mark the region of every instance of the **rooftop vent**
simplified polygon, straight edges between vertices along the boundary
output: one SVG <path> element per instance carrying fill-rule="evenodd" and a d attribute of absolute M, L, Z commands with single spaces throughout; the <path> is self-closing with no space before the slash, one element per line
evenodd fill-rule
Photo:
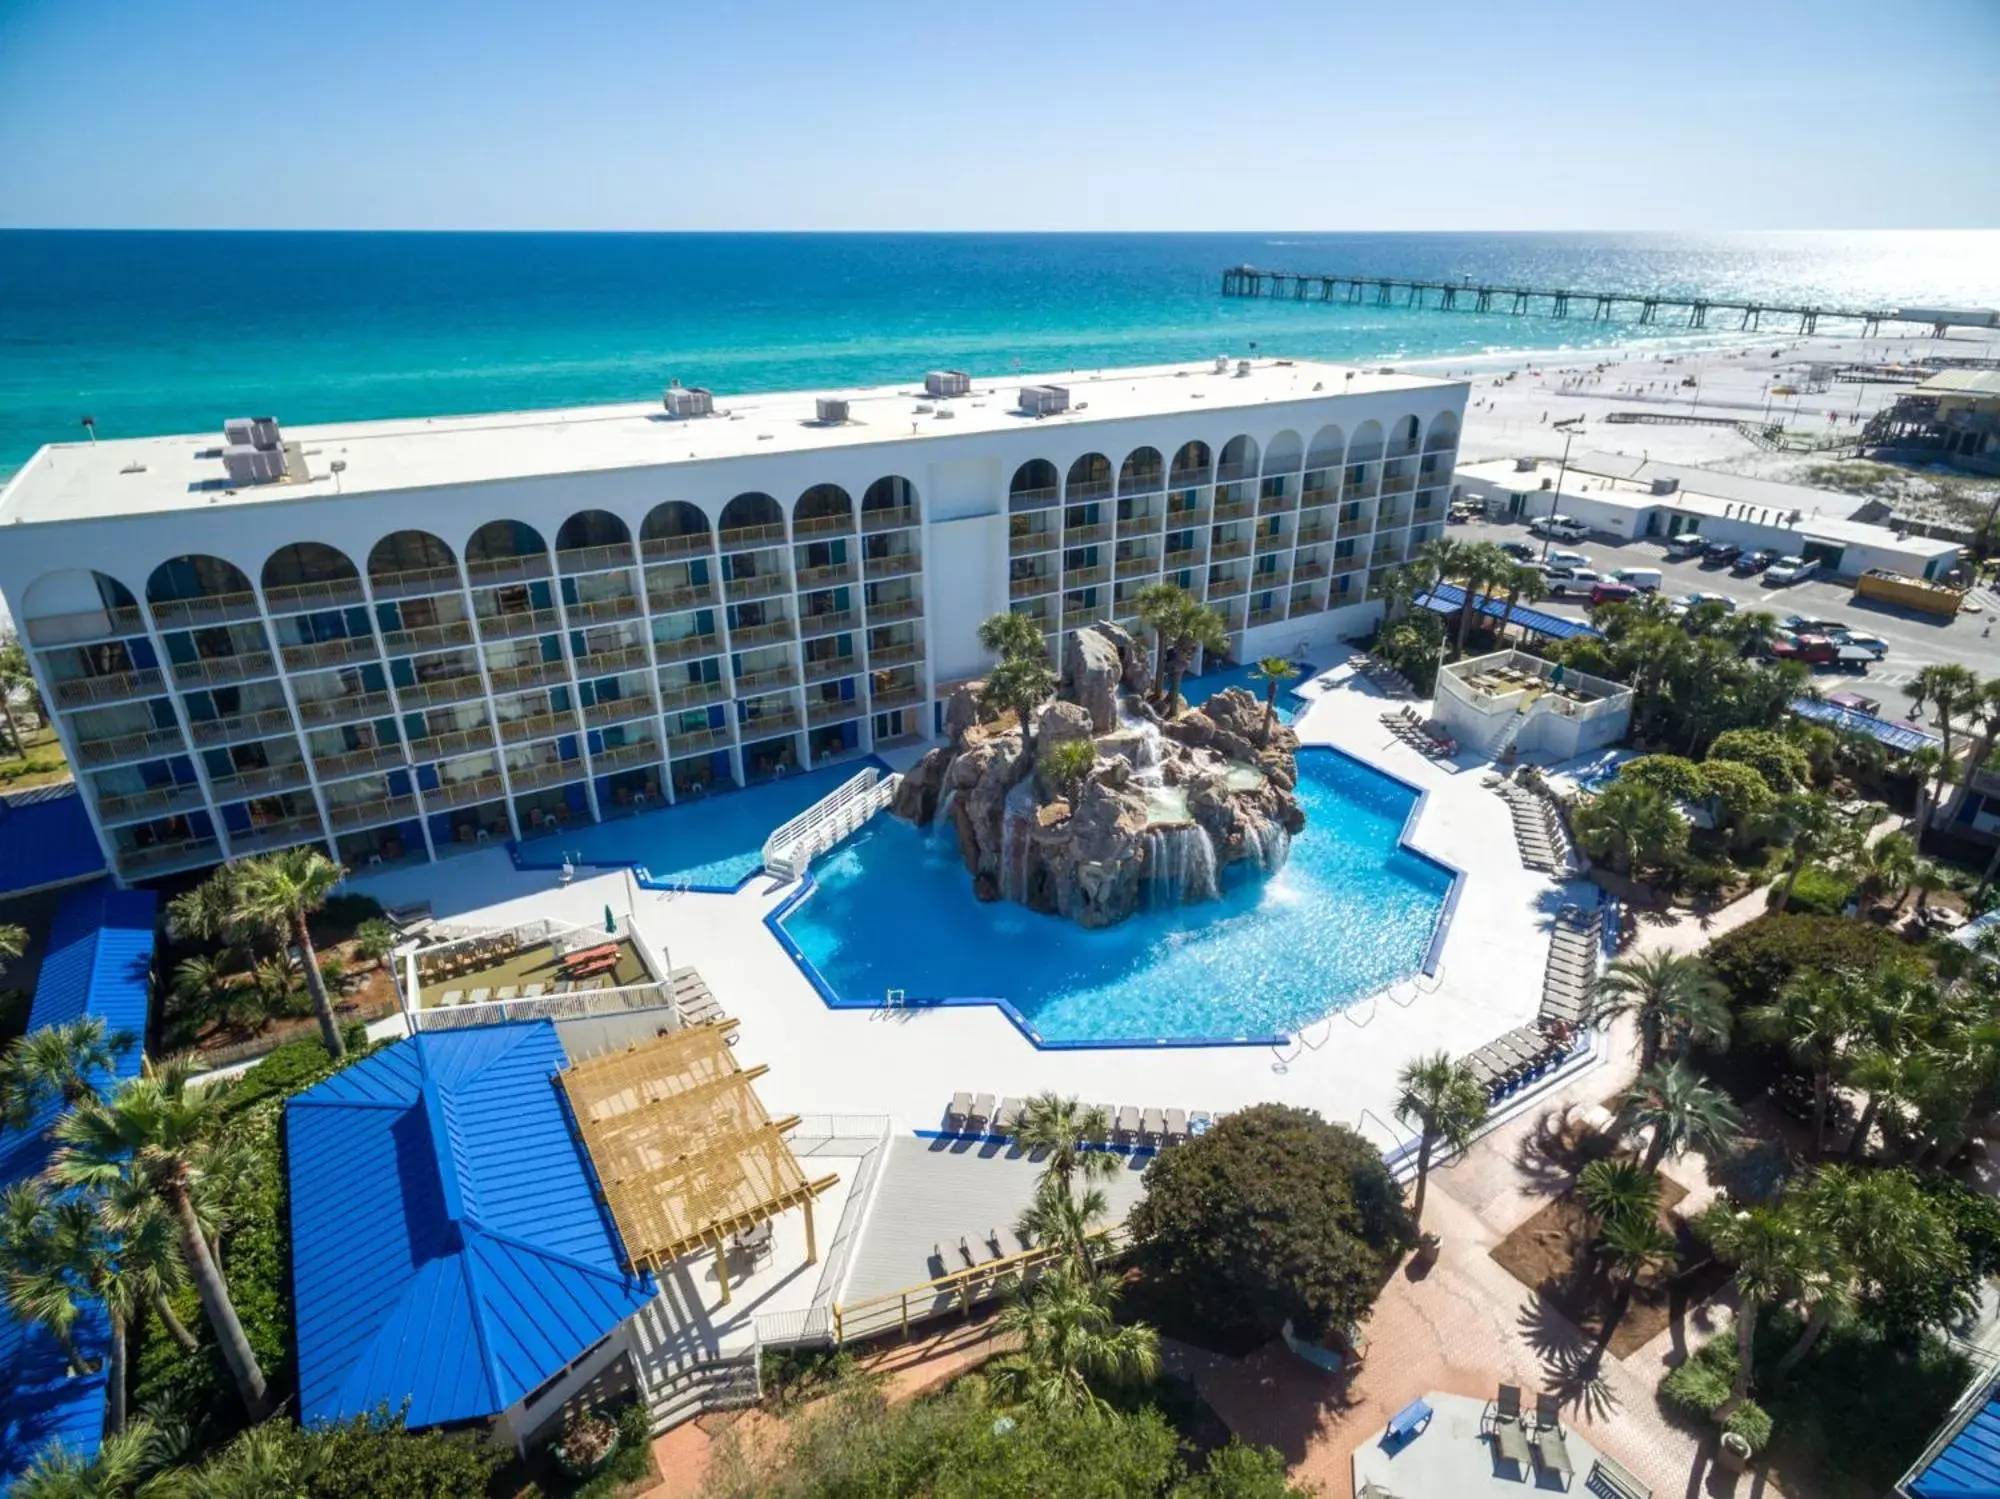
<path fill-rule="evenodd" d="M 1020 410 L 1038 417 L 1063 412 L 1069 408 L 1070 394 L 1066 387 L 1051 385 L 1023 386 L 1019 392 L 1018 404 Z"/>
<path fill-rule="evenodd" d="M 1651 482 L 1651 494 L 1658 496 L 1668 495 L 1677 492 L 1680 482 L 1678 478 L 1670 477 L 1654 478 Z"/>
<path fill-rule="evenodd" d="M 1213 372 L 1217 374 L 1225 374 L 1229 366 L 1229 358 L 1225 355 L 1217 355 L 1214 360 L 1213 367 Z"/>
<path fill-rule="evenodd" d="M 276 482 L 287 477 L 287 456 L 276 419 L 271 417 L 230 418 L 224 423 L 225 443 L 221 456 L 229 484 L 241 487 Z"/>
<path fill-rule="evenodd" d="M 712 392 L 700 387 L 683 387 L 676 381 L 667 388 L 663 397 L 663 404 L 669 416 L 682 419 L 713 415 L 714 409 Z"/>
<path fill-rule="evenodd" d="M 816 421 L 822 425 L 842 425 L 849 421 L 849 401 L 839 398 L 816 398 Z"/>
<path fill-rule="evenodd" d="M 226 420 L 224 425 L 225 443 L 232 446 L 246 446 L 268 451 L 277 450 L 282 446 L 278 423 L 274 417 L 235 418 Z"/>
<path fill-rule="evenodd" d="M 1524 456 L 1514 459 L 1515 472 L 1532 472 L 1537 468 L 1537 458 Z"/>
<path fill-rule="evenodd" d="M 970 394 L 970 376 L 966 372 L 954 370 L 935 370 L 925 373 L 925 394 L 934 397 L 947 398 Z"/>
<path fill-rule="evenodd" d="M 1251 372 L 1251 362 L 1247 359 L 1237 361 L 1236 374 L 1238 378 L 1248 377 Z"/>

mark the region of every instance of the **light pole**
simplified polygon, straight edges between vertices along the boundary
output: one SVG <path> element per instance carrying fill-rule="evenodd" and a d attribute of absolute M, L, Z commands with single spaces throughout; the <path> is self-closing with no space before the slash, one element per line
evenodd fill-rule
<path fill-rule="evenodd" d="M 1565 445 L 1551 502 L 1550 519 L 1558 513 L 1561 495 L 1571 443 L 1574 437 L 1581 429 L 1579 417 L 1566 425 Z M 1553 535 L 1545 534 L 1540 560 L 1546 563 Z"/>

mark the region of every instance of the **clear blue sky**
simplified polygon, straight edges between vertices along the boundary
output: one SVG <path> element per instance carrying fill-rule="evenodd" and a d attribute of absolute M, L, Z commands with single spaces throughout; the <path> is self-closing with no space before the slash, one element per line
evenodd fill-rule
<path fill-rule="evenodd" d="M 1494 229 L 1991 227 L 2000 224 L 2000 0 L 1423 0 L 1092 3 L 1088 0 L 761 3 L 692 0 L 0 0 L 0 224 L 18 226 L 850 229 Z"/>

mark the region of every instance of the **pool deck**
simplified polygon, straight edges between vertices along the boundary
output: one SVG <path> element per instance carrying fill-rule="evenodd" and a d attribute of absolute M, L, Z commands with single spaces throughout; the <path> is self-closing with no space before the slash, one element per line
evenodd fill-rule
<path fill-rule="evenodd" d="M 1335 745 L 1420 787 L 1428 796 L 1412 832 L 1413 845 L 1465 872 L 1435 981 L 1406 982 L 1305 1027 L 1285 1046 L 1044 1051 L 1033 1046 L 1002 1012 L 991 1007 L 845 1011 L 830 1010 L 762 922 L 793 888 L 761 877 L 730 895 L 637 891 L 622 871 L 582 874 L 567 888 L 548 870 L 517 870 L 504 847 L 453 860 L 447 884 L 426 866 L 393 871 L 352 883 L 389 905 L 429 899 L 439 920 L 499 925 L 537 918 L 597 923 L 607 902 L 631 913 L 672 967 L 698 967 L 726 1011 L 742 1023 L 741 1057 L 771 1068 L 758 1090 L 776 1114 L 887 1114 L 896 1130 L 936 1129 L 955 1091 L 1020 1097 L 1048 1089 L 1098 1102 L 1220 1112 L 1270 1100 L 1305 1106 L 1364 1132 L 1387 1152 L 1410 1138 L 1392 1117 L 1396 1072 L 1409 1057 L 1443 1048 L 1458 1056 L 1533 1018 L 1539 1004 L 1550 922 L 1564 901 L 1594 901 L 1588 884 L 1565 885 L 1521 868 L 1505 803 L 1480 784 L 1483 762 L 1435 763 L 1395 739 L 1378 721 L 1386 703 L 1373 687 L 1339 666 L 1314 679 L 1315 698 L 1294 725 L 1305 742 Z"/>

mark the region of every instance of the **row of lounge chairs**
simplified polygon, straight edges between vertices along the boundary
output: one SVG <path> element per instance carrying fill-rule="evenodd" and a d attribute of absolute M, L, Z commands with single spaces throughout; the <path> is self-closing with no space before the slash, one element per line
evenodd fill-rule
<path fill-rule="evenodd" d="M 1525 1475 L 1538 1460 L 1541 1471 L 1555 1476 L 1565 1488 L 1574 1471 L 1560 1423 L 1560 1405 L 1555 1394 L 1538 1393 L 1534 1414 L 1530 1415 L 1522 1408 L 1522 1393 L 1518 1385 L 1500 1384 L 1496 1400 L 1488 1406 L 1483 1423 L 1502 1457 L 1517 1464 Z"/>
<path fill-rule="evenodd" d="M 1211 1125 L 1214 1117 L 1206 1111 L 1189 1112 L 1170 1107 L 1100 1106 L 1110 1129 L 1092 1137 L 1093 1143 L 1154 1147 L 1182 1143 L 1192 1135 L 1203 1134 Z M 1008 1138 L 1018 1132 L 1025 1109 L 1022 1099 L 1003 1097 L 996 1107 L 993 1094 L 955 1093 L 945 1113 L 946 1133 L 977 1138 Z"/>
<path fill-rule="evenodd" d="M 698 972 L 691 967 L 677 970 L 670 975 L 669 982 L 674 1003 L 684 1026 L 694 1026 L 708 1024 L 724 1017 L 722 1007 Z"/>
<path fill-rule="evenodd" d="M 1405 705 L 1399 709 L 1379 715 L 1382 723 L 1404 742 L 1424 754 L 1441 758 L 1455 756 L 1459 749 L 1457 741 L 1442 725 L 1433 720 L 1427 720 L 1412 707 Z"/>
<path fill-rule="evenodd" d="M 1489 1100 L 1496 1104 L 1533 1083 L 1565 1062 L 1576 1046 L 1577 1034 L 1575 1028 L 1562 1022 L 1546 1025 L 1531 1025 L 1515 1028 L 1462 1059 L 1461 1063 L 1488 1092 Z"/>
<path fill-rule="evenodd" d="M 419 956 L 419 979 L 426 982 L 435 982 L 492 967 L 508 961 L 520 953 L 521 944 L 517 934 L 507 931 L 461 943 L 445 951 Z"/>
<path fill-rule="evenodd" d="M 1564 906 L 1557 915 L 1551 937 L 1540 1014 L 1544 1023 L 1562 1023 L 1578 1028 L 1591 1023 L 1602 940 L 1603 918 L 1602 908 L 1587 913 L 1577 906 Z"/>
<path fill-rule="evenodd" d="M 1410 682 L 1399 670 L 1365 653 L 1358 653 L 1351 657 L 1348 664 L 1385 694 L 1393 698 L 1415 699 L 1418 695 Z"/>
<path fill-rule="evenodd" d="M 1567 871 L 1572 862 L 1568 835 L 1556 810 L 1544 796 L 1514 781 L 1502 779 L 1496 789 L 1511 811 L 1516 841 L 1524 867 L 1545 872 Z"/>
<path fill-rule="evenodd" d="M 520 986 L 508 985 L 495 988 L 452 989 L 445 991 L 439 1001 L 440 1006 L 474 1005 L 489 1002 L 536 999 L 550 994 L 559 995 L 592 991 L 611 986 L 609 978 L 601 976 L 581 981 L 559 980 L 553 986 L 537 983 Z"/>

